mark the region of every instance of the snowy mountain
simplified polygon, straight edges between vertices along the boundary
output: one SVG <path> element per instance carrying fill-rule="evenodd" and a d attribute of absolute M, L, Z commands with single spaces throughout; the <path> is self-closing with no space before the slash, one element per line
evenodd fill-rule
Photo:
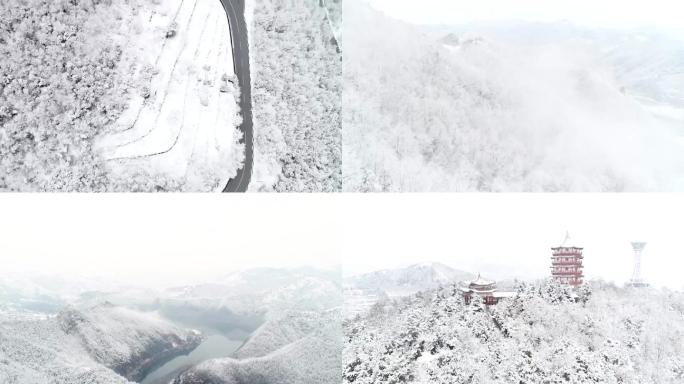
<path fill-rule="evenodd" d="M 416 264 L 403 268 L 382 270 L 351 277 L 344 279 L 345 286 L 371 291 L 382 291 L 391 296 L 405 296 L 416 292 L 471 279 L 475 276 L 470 273 L 454 269 L 441 263 L 423 263 L 421 264 Z"/>
<path fill-rule="evenodd" d="M 407 296 L 419 292 L 449 285 L 474 278 L 473 274 L 452 268 L 440 263 L 424 263 L 412 265 L 404 268 L 382 270 L 345 278 L 344 285 L 345 318 L 351 318 L 365 312 L 377 303 L 387 303 L 393 298 Z"/>
<path fill-rule="evenodd" d="M 182 330 L 153 313 L 144 313 L 110 305 L 103 305 L 83 311 L 72 309 L 63 310 L 57 316 L 43 317 L 0 317 L 0 382 L 7 383 L 126 383 L 139 380 L 158 365 L 178 355 L 187 353 L 200 343 L 202 337 L 196 331 Z"/>
<path fill-rule="evenodd" d="M 504 29 L 505 33 L 493 33 L 500 26 L 455 27 L 437 34 L 435 30 L 390 19 L 361 0 L 344 1 L 344 132 L 343 138 L 345 191 L 668 191 L 684 189 L 682 112 L 681 105 L 682 42 L 655 35 L 640 43 L 641 35 L 617 36 L 598 31 L 584 32 L 563 25 L 529 26 L 530 32 Z"/>
<path fill-rule="evenodd" d="M 128 289 L 101 278 L 74 276 L 65 277 L 47 274 L 25 275 L 7 275 L 0 276 L 0 301 L 17 310 L 27 310 L 42 313 L 48 313 L 55 314 L 66 305 L 82 302 L 86 306 L 93 306 L 106 300 L 101 300 L 91 303 L 87 302 L 89 297 L 100 296 L 104 292 L 122 292 Z M 138 295 L 142 292 L 138 291 Z"/>
<path fill-rule="evenodd" d="M 268 268 L 257 268 L 231 273 L 210 283 L 177 287 L 166 290 L 161 297 L 162 302 L 174 302 L 193 303 L 207 307 L 226 308 L 236 313 L 247 314 L 277 312 L 281 310 L 316 310 L 332 308 L 341 305 L 341 275 L 339 271 L 331 271 L 312 268 L 284 269 Z"/>
<path fill-rule="evenodd" d="M 608 66 L 613 70 L 619 86 L 633 94 L 662 103 L 684 108 L 684 41 L 676 34 L 664 29 L 646 28 L 626 30 L 589 28 L 576 26 L 568 22 L 545 23 L 519 22 L 469 24 L 464 26 L 438 28 L 445 34 L 441 41 L 446 44 L 457 46 L 464 40 L 464 36 L 486 36 L 506 44 L 524 47 L 558 45 L 586 50 L 596 57 L 599 62 Z"/>
<path fill-rule="evenodd" d="M 208 282 L 157 290 L 117 285 L 95 279 L 63 279 L 48 276 L 4 279 L 0 285 L 0 371 L 0 382 L 50 382 L 47 377 L 57 376 L 54 382 L 81 384 L 86 376 L 97 382 L 110 383 L 141 380 L 178 355 L 193 352 L 198 345 L 205 347 L 204 357 L 166 371 L 162 380 L 172 380 L 184 371 L 191 368 L 182 378 L 186 380 L 197 372 L 208 373 L 207 367 L 221 367 L 221 377 L 228 380 L 235 375 L 235 380 L 279 382 L 277 373 L 286 370 L 293 382 L 316 383 L 325 378 L 339 375 L 341 344 L 340 314 L 343 305 L 340 270 L 256 268 L 228 274 Z M 205 346 L 198 331 L 185 331 L 181 327 L 200 329 L 234 343 L 245 343 L 235 352 L 213 352 L 209 343 Z M 47 365 L 20 358 L 22 338 L 27 340 L 32 354 L 42 361 L 55 361 Z M 314 368 L 305 362 L 313 356 L 324 356 Z M 2 366 L 3 357 L 10 362 Z"/>
<path fill-rule="evenodd" d="M 181 374 L 173 383 L 178 384 L 248 384 L 252 383 L 271 384 L 314 384 L 338 382 L 340 376 L 342 341 L 339 314 L 339 310 L 318 315 L 311 313 L 290 314 L 276 321 L 266 323 L 237 353 L 240 359 L 229 358 L 208 360 Z"/>
<path fill-rule="evenodd" d="M 315 312 L 311 311 L 299 312 L 294 311 L 285 313 L 278 317 L 267 321 L 259 327 L 239 349 L 235 352 L 235 357 L 240 359 L 264 356 L 299 340 L 314 335 L 331 326 L 340 322 L 340 309 L 321 312 Z"/>
<path fill-rule="evenodd" d="M 684 377 L 684 294 L 646 289 L 625 289 L 594 282 L 578 291 L 543 280 L 537 283 L 522 283 L 517 288 L 518 296 L 486 308 L 480 299 L 466 305 L 458 288 L 449 287 L 421 293 L 388 305 L 362 318 L 345 322 L 344 382 L 359 384 L 402 382 L 407 383 L 542 383 L 681 383 Z"/>

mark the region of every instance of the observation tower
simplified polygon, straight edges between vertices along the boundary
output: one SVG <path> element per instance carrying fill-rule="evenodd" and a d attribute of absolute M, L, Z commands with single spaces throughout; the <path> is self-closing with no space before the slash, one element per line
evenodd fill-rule
<path fill-rule="evenodd" d="M 634 265 L 632 277 L 627 283 L 627 286 L 636 287 L 646 287 L 650 285 L 644 281 L 641 275 L 641 256 L 642 252 L 646 245 L 646 242 L 632 242 L 631 244 L 634 251 Z"/>

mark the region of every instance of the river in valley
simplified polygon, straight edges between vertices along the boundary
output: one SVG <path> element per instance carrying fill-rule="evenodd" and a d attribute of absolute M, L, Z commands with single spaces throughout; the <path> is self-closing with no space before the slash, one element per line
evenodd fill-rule
<path fill-rule="evenodd" d="M 150 373 L 141 382 L 141 384 L 166 384 L 172 379 L 174 375 L 179 373 L 183 370 L 208 359 L 217 358 L 228 357 L 242 345 L 243 340 L 232 340 L 220 334 L 214 334 L 209 336 L 195 349 L 190 354 L 179 356 L 171 360 Z"/>

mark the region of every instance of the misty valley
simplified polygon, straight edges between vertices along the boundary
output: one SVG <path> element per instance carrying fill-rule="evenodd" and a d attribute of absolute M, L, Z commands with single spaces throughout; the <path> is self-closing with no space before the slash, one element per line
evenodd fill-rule
<path fill-rule="evenodd" d="M 337 272 L 302 268 L 293 270 L 255 269 L 227 275 L 212 282 L 157 290 L 126 286 L 114 287 L 97 280 L 36 277 L 32 278 L 0 278 L 0 383 L 139 383 L 143 384 L 232 383 L 306 383 L 327 382 L 338 377 L 341 360 L 341 282 Z M 318 366 L 314 375 L 309 372 L 309 354 L 316 354 Z"/>

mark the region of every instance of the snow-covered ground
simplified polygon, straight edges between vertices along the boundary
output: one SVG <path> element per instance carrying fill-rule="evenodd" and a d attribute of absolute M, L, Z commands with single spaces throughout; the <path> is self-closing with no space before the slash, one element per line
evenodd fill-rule
<path fill-rule="evenodd" d="M 220 190 L 231 177 L 235 175 L 244 158 L 244 146 L 238 143 L 241 134 L 236 128 L 240 122 L 238 106 L 239 90 L 234 74 L 229 25 L 221 3 L 213 0 L 168 0 L 140 9 L 130 31 L 121 35 L 128 38 L 122 60 L 131 64 L 124 69 L 141 84 L 132 92 L 127 107 L 111 129 L 99 138 L 96 147 L 107 161 L 107 167 L 113 178 L 128 179 L 142 174 L 153 180 L 161 179 L 160 188 L 194 191 Z"/>

